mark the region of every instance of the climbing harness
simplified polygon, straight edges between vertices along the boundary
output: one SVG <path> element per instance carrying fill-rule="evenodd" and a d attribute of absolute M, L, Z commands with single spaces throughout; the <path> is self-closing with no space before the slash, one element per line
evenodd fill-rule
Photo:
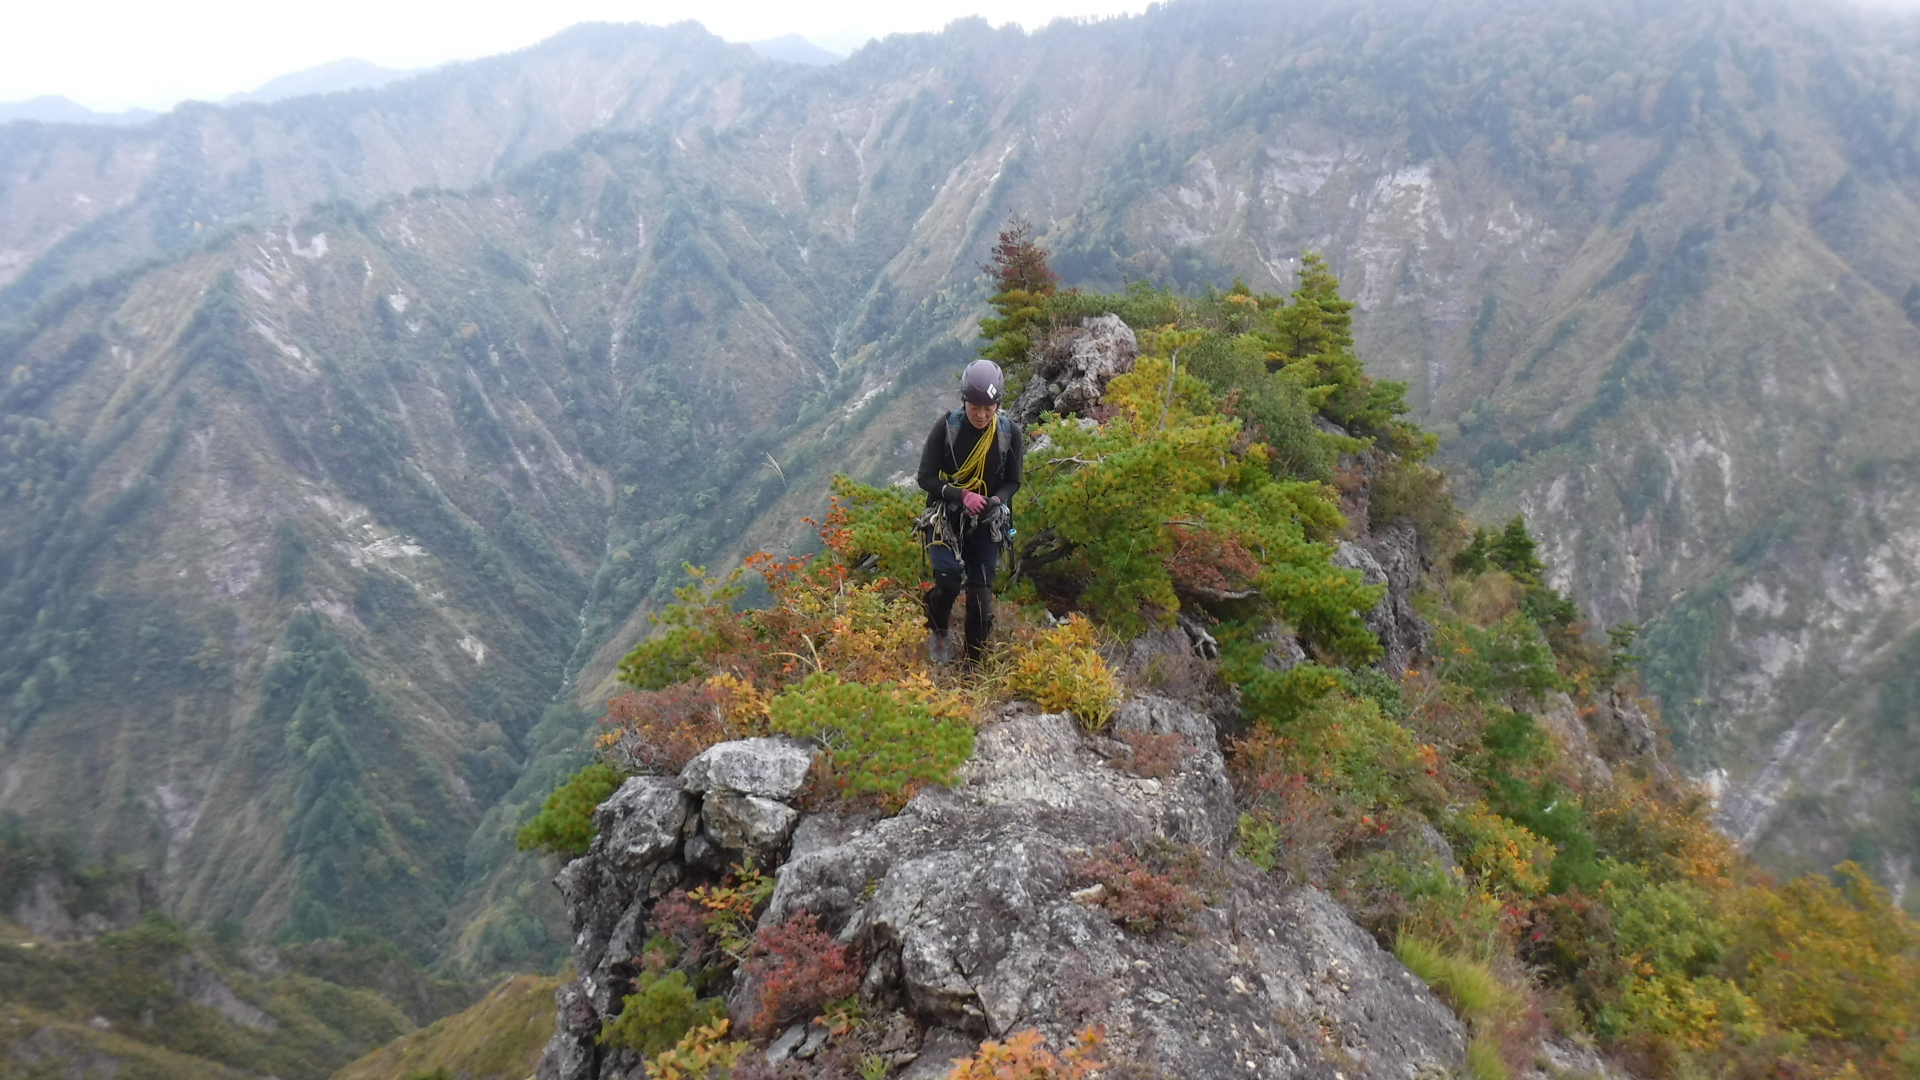
<path fill-rule="evenodd" d="M 996 502 L 980 515 L 950 514 L 948 504 L 936 498 L 916 519 L 914 532 L 924 552 L 941 545 L 958 556 L 962 540 L 976 528 L 986 526 L 994 543 L 1005 546 L 1015 534 L 1010 507 Z M 1015 424 L 996 414 L 991 428 L 977 441 L 965 460 L 952 472 L 943 471 L 939 474 L 942 481 L 961 489 L 985 495 L 988 490 L 986 471 L 989 445 L 997 448 L 1003 469 L 1011 450 L 1011 437 Z M 953 409 L 947 416 L 946 446 L 948 460 L 952 460 L 965 414 L 963 409 Z"/>

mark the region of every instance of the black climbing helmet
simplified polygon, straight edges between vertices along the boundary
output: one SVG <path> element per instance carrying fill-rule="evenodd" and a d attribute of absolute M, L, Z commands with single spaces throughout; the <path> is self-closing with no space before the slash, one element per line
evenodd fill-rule
<path fill-rule="evenodd" d="M 962 376 L 962 397 L 965 402 L 976 405 L 999 405 L 1004 387 L 1004 377 L 999 366 L 989 360 L 981 359 L 969 363 Z"/>

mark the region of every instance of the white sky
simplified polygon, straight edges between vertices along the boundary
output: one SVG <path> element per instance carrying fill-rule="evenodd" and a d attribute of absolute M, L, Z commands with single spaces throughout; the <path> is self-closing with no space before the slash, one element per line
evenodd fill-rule
<path fill-rule="evenodd" d="M 1147 0 L 823 0 L 731 0 L 722 4 L 675 0 L 510 0 L 497 8 L 465 0 L 106 0 L 88 3 L 12 0 L 0 18 L 0 103 L 58 94 L 103 112 L 138 106 L 162 111 L 186 99 L 215 100 L 254 88 L 268 79 L 349 56 L 404 70 L 524 48 L 580 21 L 668 23 L 694 18 L 725 39 L 750 42 L 796 32 L 843 53 L 871 36 L 936 29 L 959 17 L 978 13 L 996 25 L 1012 21 L 1034 29 L 1057 17 L 1112 15 L 1143 10 Z"/>

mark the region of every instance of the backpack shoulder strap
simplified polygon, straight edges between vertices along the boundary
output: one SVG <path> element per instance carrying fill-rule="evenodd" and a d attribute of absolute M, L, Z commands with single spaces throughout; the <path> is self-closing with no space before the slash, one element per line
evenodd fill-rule
<path fill-rule="evenodd" d="M 1004 472 L 1010 451 L 1012 435 L 1016 427 L 1016 423 L 1012 418 L 1003 416 L 1000 420 L 997 431 L 997 448 L 1002 469 Z"/>
<path fill-rule="evenodd" d="M 947 414 L 946 435 L 946 447 L 949 459 L 952 459 L 961 421 L 964 414 L 962 409 L 954 409 Z"/>

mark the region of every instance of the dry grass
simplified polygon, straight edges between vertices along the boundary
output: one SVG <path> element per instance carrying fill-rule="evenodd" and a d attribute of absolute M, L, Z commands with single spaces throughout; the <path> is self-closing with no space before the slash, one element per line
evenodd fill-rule
<path fill-rule="evenodd" d="M 505 981 L 472 1007 L 408 1034 L 335 1072 L 333 1080 L 400 1080 L 439 1069 L 470 1080 L 521 1080 L 535 1072 L 543 1049 L 554 1030 L 555 1011 L 553 994 L 561 981 L 556 977 L 521 975 Z"/>

